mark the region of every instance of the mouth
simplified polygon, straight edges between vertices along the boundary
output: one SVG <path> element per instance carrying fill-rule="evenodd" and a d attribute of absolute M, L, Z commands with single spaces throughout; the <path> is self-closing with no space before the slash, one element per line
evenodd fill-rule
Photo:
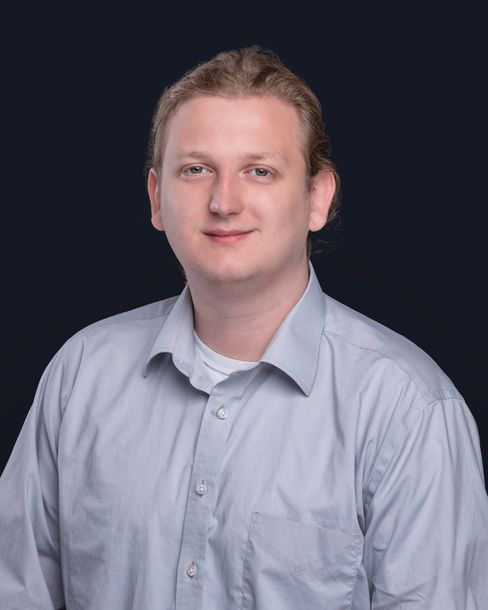
<path fill-rule="evenodd" d="M 242 240 L 246 238 L 252 231 L 231 231 L 215 230 L 217 231 L 205 234 L 208 238 L 217 243 L 226 244 L 234 243 Z"/>

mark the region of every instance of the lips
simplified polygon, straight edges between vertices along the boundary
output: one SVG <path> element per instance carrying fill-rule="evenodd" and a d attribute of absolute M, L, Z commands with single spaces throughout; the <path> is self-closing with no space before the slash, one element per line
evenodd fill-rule
<path fill-rule="evenodd" d="M 232 244 L 236 242 L 240 241 L 246 238 L 253 231 L 231 230 L 223 230 L 217 229 L 210 232 L 205 233 L 210 240 L 216 243 L 223 244 Z"/>
<path fill-rule="evenodd" d="M 218 236 L 222 237 L 233 236 L 243 234 L 250 232 L 251 231 L 241 230 L 226 230 L 217 229 L 205 233 L 208 235 Z"/>

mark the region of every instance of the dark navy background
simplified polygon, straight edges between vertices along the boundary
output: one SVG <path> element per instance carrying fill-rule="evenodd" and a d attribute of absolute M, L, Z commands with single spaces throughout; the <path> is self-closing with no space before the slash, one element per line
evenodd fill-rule
<path fill-rule="evenodd" d="M 61 344 L 79 329 L 98 319 L 179 293 L 184 286 L 176 262 L 163 235 L 152 229 L 143 173 L 150 120 L 160 92 L 186 70 L 220 51 L 256 43 L 273 49 L 289 67 L 305 79 L 320 98 L 332 144 L 332 156 L 344 181 L 341 224 L 321 236 L 330 242 L 324 253 L 312 260 L 325 292 L 409 338 L 432 356 L 464 395 L 479 427 L 487 472 L 488 426 L 486 422 L 487 347 L 486 314 L 486 140 L 485 44 L 481 16 L 465 5 L 463 9 L 419 9 L 412 5 L 337 9 L 336 4 L 324 2 L 320 14 L 294 6 L 293 11 L 254 4 L 234 5 L 232 12 L 204 4 L 161 9 L 49 8 L 45 3 L 4 10 L 2 31 L 2 173 L 3 393 L 0 471 L 6 462 L 30 406 L 42 371 Z"/>

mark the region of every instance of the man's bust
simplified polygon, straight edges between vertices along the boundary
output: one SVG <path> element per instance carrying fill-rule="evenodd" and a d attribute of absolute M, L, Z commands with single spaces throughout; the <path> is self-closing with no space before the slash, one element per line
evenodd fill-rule
<path fill-rule="evenodd" d="M 337 214 L 339 177 L 330 155 L 318 101 L 309 88 L 271 53 L 252 47 L 223 53 L 193 69 L 163 93 L 154 117 L 147 177 L 153 226 L 165 234 L 184 271 L 186 284 L 181 294 L 101 320 L 77 332 L 55 353 L 41 380 L 31 409 L 0 483 L 0 599 L 2 608 L 218 609 L 241 608 L 261 610 L 401 608 L 476 609 L 488 606 L 488 507 L 476 424 L 461 394 L 440 367 L 413 342 L 324 293 L 309 259 L 310 233 L 320 230 Z"/>

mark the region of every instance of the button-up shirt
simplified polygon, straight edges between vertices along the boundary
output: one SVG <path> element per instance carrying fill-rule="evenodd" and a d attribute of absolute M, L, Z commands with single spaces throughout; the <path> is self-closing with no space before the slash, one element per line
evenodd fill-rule
<path fill-rule="evenodd" d="M 309 281 L 305 292 L 280 325 L 256 367 L 233 372 L 215 384 L 194 365 L 193 306 L 188 284 L 179 295 L 101 320 L 75 333 L 56 353 L 43 373 L 30 411 L 0 481 L 0 606 L 2 610 L 67 608 L 71 610 L 200 610 L 397 609 L 480 610 L 488 607 L 488 507 L 477 426 L 463 398 L 450 379 L 424 351 L 404 337 L 323 293 L 311 263 Z"/>

